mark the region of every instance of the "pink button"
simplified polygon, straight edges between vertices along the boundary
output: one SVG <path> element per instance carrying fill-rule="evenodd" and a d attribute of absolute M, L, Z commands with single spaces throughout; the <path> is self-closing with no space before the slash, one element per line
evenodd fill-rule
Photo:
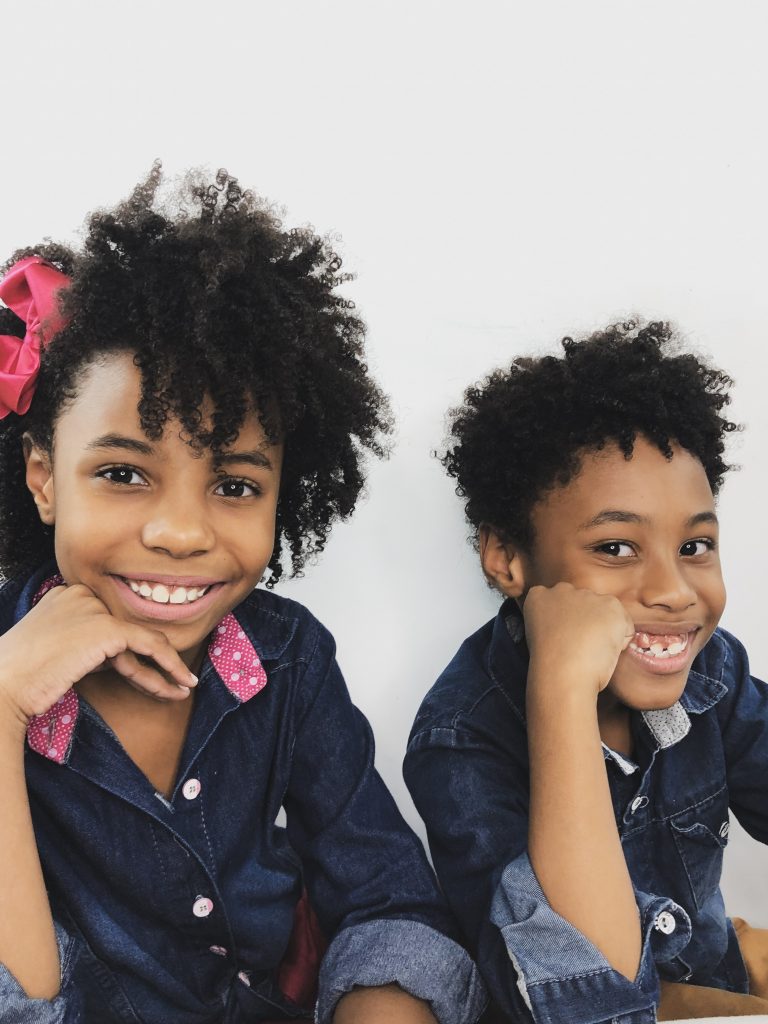
<path fill-rule="evenodd" d="M 194 915 L 199 918 L 204 918 L 209 916 L 213 909 L 213 902 L 208 898 L 199 896 L 195 901 L 192 908 Z"/>
<path fill-rule="evenodd" d="M 182 793 L 187 800 L 193 800 L 198 796 L 201 790 L 201 784 L 199 780 L 192 778 L 185 782 L 182 789 Z"/>
<path fill-rule="evenodd" d="M 251 983 L 248 974 L 244 971 L 238 972 L 238 977 L 246 986 L 250 987 Z"/>
<path fill-rule="evenodd" d="M 208 948 L 210 952 L 218 956 L 224 957 L 228 955 L 228 951 L 225 947 L 217 945 L 212 945 Z"/>

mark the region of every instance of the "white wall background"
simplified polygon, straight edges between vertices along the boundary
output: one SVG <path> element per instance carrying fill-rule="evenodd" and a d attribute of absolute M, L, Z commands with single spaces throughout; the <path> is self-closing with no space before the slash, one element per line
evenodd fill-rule
<path fill-rule="evenodd" d="M 586 330 L 633 311 L 677 320 L 693 344 L 737 378 L 734 415 L 748 426 L 734 454 L 744 468 L 729 481 L 722 499 L 723 552 L 731 598 L 724 622 L 748 644 L 756 674 L 768 675 L 765 611 L 768 541 L 766 534 L 768 315 L 766 94 L 768 6 L 755 0 L 597 0 L 525 2 L 433 0 L 252 0 L 221 7 L 198 0 L 0 2 L 3 150 L 0 172 L 0 255 L 46 236 L 70 240 L 87 210 L 119 200 L 159 155 L 171 175 L 197 164 L 221 165 L 288 209 L 288 220 L 343 233 L 345 262 L 360 275 L 350 291 L 369 323 L 370 363 L 392 397 L 399 424 L 396 453 L 371 472 L 369 497 L 351 523 L 337 529 L 322 561 L 282 592 L 307 603 L 334 632 L 350 688 L 378 734 L 380 768 L 412 825 L 420 826 L 401 780 L 400 761 L 418 703 L 460 641 L 496 611 L 467 543 L 461 507 L 431 450 L 442 441 L 445 409 L 459 400 L 464 386 L 516 354 L 550 348 L 562 334 Z M 725 879 L 728 907 L 768 926 L 765 850 L 738 834 L 731 843 Z"/>

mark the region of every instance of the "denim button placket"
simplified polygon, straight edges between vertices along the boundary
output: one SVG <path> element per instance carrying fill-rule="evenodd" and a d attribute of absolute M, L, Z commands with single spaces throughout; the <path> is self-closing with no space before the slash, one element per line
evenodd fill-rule
<path fill-rule="evenodd" d="M 198 896 L 193 905 L 192 910 L 195 917 L 202 918 L 209 916 L 213 909 L 213 903 L 208 897 Z"/>
<path fill-rule="evenodd" d="M 199 794 L 201 790 L 201 784 L 199 780 L 194 778 L 190 778 L 184 784 L 182 790 L 183 796 L 190 801 L 195 799 Z"/>

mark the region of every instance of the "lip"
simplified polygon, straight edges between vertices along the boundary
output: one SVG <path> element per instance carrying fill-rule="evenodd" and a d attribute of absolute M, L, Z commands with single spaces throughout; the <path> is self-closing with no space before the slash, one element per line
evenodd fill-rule
<path fill-rule="evenodd" d="M 635 633 L 645 633 L 658 636 L 669 635 L 686 635 L 685 648 L 680 653 L 661 659 L 653 655 L 646 654 L 630 646 L 626 648 L 623 653 L 627 655 L 651 674 L 662 676 L 671 675 L 681 671 L 689 666 L 693 656 L 693 640 L 700 627 L 696 624 L 686 623 L 656 623 L 651 626 L 647 624 L 638 625 Z"/>
<path fill-rule="evenodd" d="M 655 621 L 657 622 L 635 623 L 635 631 L 639 633 L 647 633 L 656 635 L 687 634 L 695 632 L 701 628 L 701 623 L 690 621 L 675 621 L 665 622 Z"/>
<path fill-rule="evenodd" d="M 224 584 L 220 582 L 205 583 L 200 578 L 159 576 L 122 576 L 112 575 L 111 578 L 114 582 L 121 601 L 135 614 L 146 619 L 165 621 L 184 621 L 202 616 L 216 602 L 218 595 Z M 207 585 L 210 589 L 201 597 L 191 603 L 178 605 L 157 603 L 135 594 L 126 581 L 128 579 L 149 581 L 182 586 Z M 180 582 L 184 579 L 189 580 L 187 584 Z"/>

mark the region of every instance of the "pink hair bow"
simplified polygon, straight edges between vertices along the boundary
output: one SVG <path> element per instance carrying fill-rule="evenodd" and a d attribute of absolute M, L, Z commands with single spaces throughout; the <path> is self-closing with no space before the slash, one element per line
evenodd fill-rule
<path fill-rule="evenodd" d="M 41 346 L 49 342 L 52 337 L 65 326 L 65 320 L 59 315 L 57 300 L 58 292 L 70 284 L 70 278 L 38 255 L 22 259 L 13 265 L 0 282 L 0 300 L 27 324 L 24 339 L 11 335 L 0 335 L 0 420 L 12 412 L 23 414 L 29 409 L 34 392 L 40 365 Z"/>

